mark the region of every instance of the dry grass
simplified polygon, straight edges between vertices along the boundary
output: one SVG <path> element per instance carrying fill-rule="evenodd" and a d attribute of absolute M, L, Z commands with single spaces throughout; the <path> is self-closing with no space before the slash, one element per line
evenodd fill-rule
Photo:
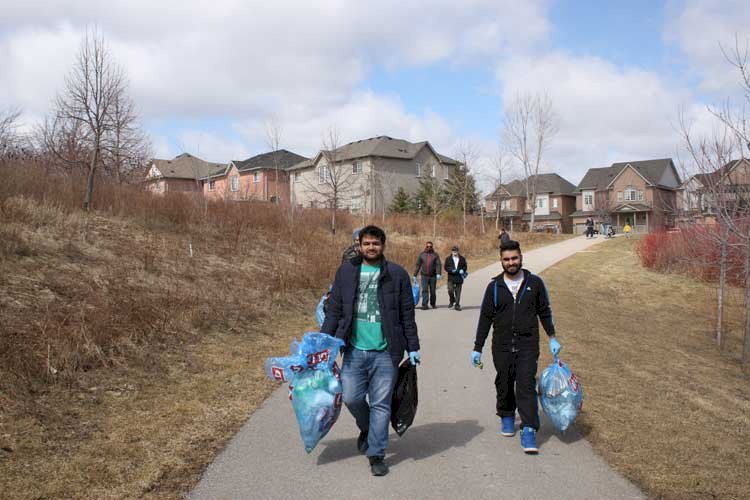
<path fill-rule="evenodd" d="M 639 484 L 654 498 L 685 499 L 722 498 L 750 499 L 750 380 L 742 373 L 740 364 L 742 312 L 736 299 L 727 325 L 730 331 L 726 355 L 721 355 L 711 337 L 715 298 L 715 288 L 685 276 L 655 273 L 642 268 L 634 252 L 632 240 L 617 239 L 566 260 L 543 273 L 554 305 L 564 358 L 583 382 L 585 394 L 584 410 L 578 421 L 578 426 L 595 447 L 614 467 Z"/>
<path fill-rule="evenodd" d="M 304 210 L 292 223 L 286 211 L 264 204 L 213 203 L 206 207 L 187 197 L 151 197 L 133 188 L 101 185 L 94 200 L 98 211 L 86 215 L 77 208 L 82 197 L 79 180 L 53 177 L 32 165 L 25 170 L 1 171 L 0 196 L 0 490 L 3 498 L 180 498 L 197 480 L 202 470 L 274 387 L 261 372 L 266 356 L 287 352 L 289 340 L 312 328 L 314 305 L 335 271 L 356 221 L 342 213 L 342 230 L 333 238 L 327 231 L 327 213 Z M 441 235 L 434 239 L 421 232 L 431 228 L 431 222 L 414 216 L 372 221 L 385 227 L 388 234 L 387 256 L 409 269 L 426 239 L 432 239 L 443 252 L 457 242 L 470 260 L 493 252 L 496 234 L 476 235 L 476 225 L 465 239 L 454 220 L 441 221 Z M 538 245 L 556 238 L 532 234 L 523 244 Z"/>

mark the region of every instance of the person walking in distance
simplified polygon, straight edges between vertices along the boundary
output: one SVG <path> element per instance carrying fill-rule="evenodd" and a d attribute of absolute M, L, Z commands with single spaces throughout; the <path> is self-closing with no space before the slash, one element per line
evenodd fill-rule
<path fill-rule="evenodd" d="M 593 238 L 594 236 L 594 222 L 592 218 L 588 217 L 586 220 L 585 224 L 586 230 L 586 237 L 589 238 Z"/>
<path fill-rule="evenodd" d="M 421 271 L 422 310 L 428 310 L 428 304 L 434 309 L 436 308 L 436 286 L 437 282 L 441 277 L 441 263 L 440 258 L 434 250 L 434 246 L 432 241 L 426 242 L 424 251 L 418 256 L 414 273 L 413 274 L 415 279 Z"/>
<path fill-rule="evenodd" d="M 456 312 L 461 310 L 460 302 L 462 285 L 467 271 L 467 264 L 466 260 L 459 252 L 459 247 L 453 246 L 451 255 L 445 260 L 444 269 L 447 274 L 447 286 L 449 298 L 449 308 L 455 307 Z"/>
<path fill-rule="evenodd" d="M 360 256 L 360 252 L 359 239 L 360 229 L 356 229 L 352 235 L 352 244 L 343 251 L 342 258 L 342 264 L 352 259 Z"/>
<path fill-rule="evenodd" d="M 523 259 L 519 242 L 511 241 L 501 247 L 501 262 L 504 272 L 493 278 L 486 289 L 481 307 L 474 346 L 471 356 L 472 365 L 481 367 L 481 354 L 491 326 L 493 328 L 492 343 L 493 362 L 497 373 L 495 378 L 496 396 L 496 412 L 500 419 L 500 435 L 509 437 L 515 435 L 515 414 L 517 409 L 521 422 L 520 444 L 526 453 L 537 453 L 536 434 L 539 428 L 539 420 L 535 378 L 539 354 L 539 321 L 550 338 L 549 347 L 554 357 L 560 352 L 560 345 L 556 337 L 549 297 L 544 283 L 541 278 L 522 268 Z"/>
<path fill-rule="evenodd" d="M 359 233 L 361 256 L 343 263 L 338 269 L 333 285 L 327 314 L 320 331 L 345 340 L 341 375 L 343 390 L 343 401 L 354 418 L 360 431 L 356 449 L 367 454 L 372 475 L 381 477 L 389 472 L 384 460 L 391 413 L 391 400 L 399 365 L 406 351 L 413 366 L 420 362 L 419 345 L 410 277 L 405 269 L 387 260 L 384 255 L 386 236 L 383 230 L 375 226 L 366 226 Z"/>
<path fill-rule="evenodd" d="M 503 227 L 498 237 L 499 242 L 500 246 L 501 246 L 511 240 L 510 236 L 506 231 L 505 227 Z"/>

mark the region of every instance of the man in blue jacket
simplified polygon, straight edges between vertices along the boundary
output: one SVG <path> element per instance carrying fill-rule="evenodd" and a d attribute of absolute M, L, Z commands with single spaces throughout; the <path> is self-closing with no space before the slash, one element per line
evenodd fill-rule
<path fill-rule="evenodd" d="M 387 446 L 392 394 L 397 375 L 397 367 L 407 351 L 412 365 L 420 362 L 419 345 L 410 277 L 402 267 L 386 260 L 383 254 L 386 238 L 384 231 L 376 226 L 365 226 L 359 234 L 361 256 L 343 263 L 337 271 L 330 298 L 328 311 L 321 331 L 345 340 L 342 368 L 343 401 L 353 416 L 360 431 L 357 443 L 358 451 L 367 453 L 372 475 L 381 477 L 389 472 L 384 462 L 385 450 Z"/>
<path fill-rule="evenodd" d="M 492 346 L 493 361 L 497 374 L 495 379 L 496 393 L 496 411 L 500 419 L 500 435 L 508 437 L 515 435 L 515 413 L 517 408 L 521 421 L 521 446 L 526 453 L 538 453 L 535 434 L 539 428 L 539 421 L 535 379 L 539 354 L 539 324 L 540 320 L 550 340 L 549 347 L 554 357 L 559 353 L 560 345 L 555 336 L 555 331 L 549 299 L 545 285 L 541 278 L 522 268 L 522 256 L 519 243 L 512 240 L 502 244 L 500 253 L 503 272 L 492 280 L 486 289 L 482 303 L 471 362 L 475 366 L 481 366 L 481 353 L 491 325 L 493 327 Z"/>

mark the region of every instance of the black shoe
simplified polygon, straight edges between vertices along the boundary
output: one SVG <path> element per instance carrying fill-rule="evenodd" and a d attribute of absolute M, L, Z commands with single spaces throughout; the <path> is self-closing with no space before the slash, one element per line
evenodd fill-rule
<path fill-rule="evenodd" d="M 423 310 L 427 310 L 429 309 L 428 306 L 423 305 L 422 307 L 421 305 L 421 309 Z"/>
<path fill-rule="evenodd" d="M 450 302 L 452 303 L 449 303 L 448 308 L 450 309 L 454 307 L 454 303 Z"/>
<path fill-rule="evenodd" d="M 389 471 L 388 467 L 384 462 L 384 457 L 380 456 L 372 456 L 374 457 L 369 457 L 369 461 L 371 469 L 372 476 L 385 476 Z"/>
<path fill-rule="evenodd" d="M 455 307 L 456 312 L 457 311 L 461 311 L 461 306 L 457 304 Z"/>
<path fill-rule="evenodd" d="M 431 305 L 432 309 L 436 309 L 438 307 L 434 304 Z"/>
<path fill-rule="evenodd" d="M 357 448 L 360 453 L 364 453 L 367 451 L 368 447 L 368 431 L 361 431 L 357 440 Z"/>

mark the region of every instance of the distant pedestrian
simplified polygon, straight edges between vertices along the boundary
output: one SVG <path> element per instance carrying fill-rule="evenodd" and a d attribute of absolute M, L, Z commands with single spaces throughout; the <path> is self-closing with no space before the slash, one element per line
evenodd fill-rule
<path fill-rule="evenodd" d="M 629 239 L 632 228 L 629 223 L 630 222 L 626 222 L 625 226 L 623 227 L 623 231 L 627 239 L 628 237 Z"/>
<path fill-rule="evenodd" d="M 499 246 L 501 246 L 506 243 L 510 241 L 511 241 L 510 235 L 507 233 L 505 227 L 503 227 L 498 237 L 499 242 Z"/>
<path fill-rule="evenodd" d="M 398 367 L 406 351 L 413 366 L 420 362 L 419 345 L 410 280 L 407 271 L 397 264 L 387 261 L 383 254 L 386 238 L 383 230 L 375 226 L 366 226 L 360 233 L 361 258 L 344 262 L 337 271 L 331 294 L 329 311 L 320 331 L 346 341 L 341 374 L 343 389 L 343 401 L 353 416 L 360 431 L 357 441 L 357 451 L 367 454 L 372 475 L 381 477 L 389 472 L 384 458 L 388 440 L 392 395 L 397 376 Z"/>
<path fill-rule="evenodd" d="M 449 308 L 455 307 L 456 312 L 461 310 L 460 302 L 462 285 L 467 272 L 467 264 L 466 260 L 459 252 L 459 247 L 453 246 L 451 256 L 445 259 L 444 269 L 447 273 L 447 287 L 449 298 Z"/>
<path fill-rule="evenodd" d="M 512 241 L 501 247 L 501 262 L 504 272 L 493 278 L 486 289 L 481 306 L 474 347 L 471 357 L 472 366 L 481 366 L 481 354 L 491 326 L 493 330 L 492 343 L 492 355 L 497 374 L 495 379 L 496 393 L 496 411 L 501 420 L 499 434 L 509 437 L 515 435 L 515 414 L 517 408 L 521 421 L 521 446 L 526 453 L 537 453 L 536 433 L 539 428 L 539 420 L 535 378 L 537 370 L 539 351 L 539 325 L 540 321 L 550 339 L 549 347 L 554 357 L 559 353 L 560 345 L 556 338 L 549 298 L 543 279 L 522 268 L 522 256 L 519 242 Z"/>
<path fill-rule="evenodd" d="M 441 277 L 441 263 L 439 255 L 434 250 L 434 246 L 432 241 L 426 242 L 424 251 L 418 256 L 414 273 L 415 278 L 421 273 L 422 304 L 421 309 L 428 310 L 428 300 L 430 305 L 434 310 L 436 307 L 436 286 L 437 282 Z"/>
<path fill-rule="evenodd" d="M 352 235 L 352 244 L 344 250 L 342 257 L 342 264 L 360 256 L 360 246 L 359 239 L 360 229 L 356 229 Z"/>
<path fill-rule="evenodd" d="M 589 238 L 593 238 L 594 236 L 594 222 L 592 218 L 588 217 L 585 223 L 586 229 L 586 237 Z"/>

